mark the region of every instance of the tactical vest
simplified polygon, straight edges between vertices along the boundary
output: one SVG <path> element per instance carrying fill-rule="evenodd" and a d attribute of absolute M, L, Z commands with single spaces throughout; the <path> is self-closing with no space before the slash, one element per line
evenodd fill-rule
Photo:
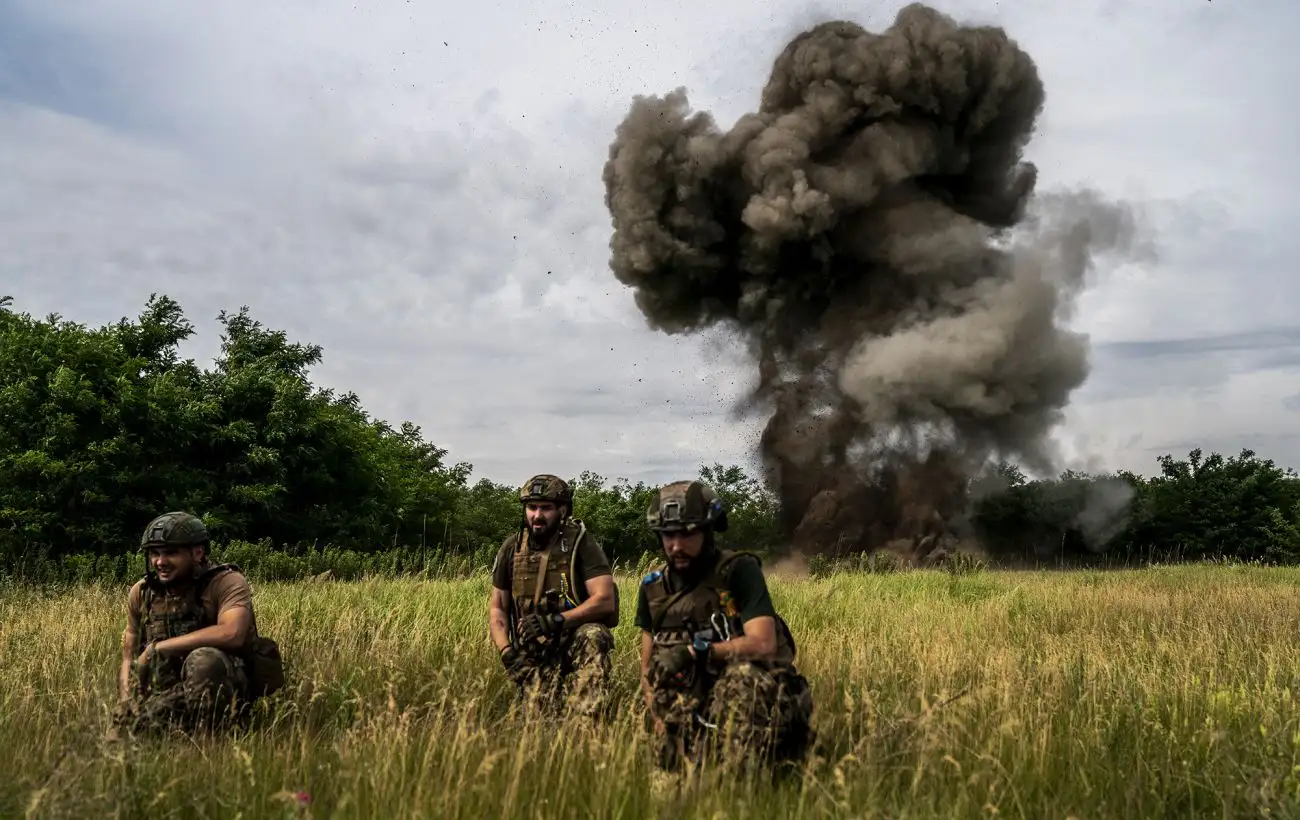
<path fill-rule="evenodd" d="M 534 549 L 530 547 L 529 531 L 525 528 L 519 536 L 513 555 L 512 568 L 512 598 L 516 619 L 535 613 L 546 615 L 562 612 L 580 605 L 588 596 L 585 584 L 578 576 L 576 563 L 580 545 L 588 532 L 580 519 L 569 518 L 563 527 L 559 537 L 546 549 Z M 618 622 L 618 590 L 615 586 L 615 612 L 601 622 L 612 629 Z"/>
<path fill-rule="evenodd" d="M 202 603 L 202 596 L 209 583 L 221 574 L 232 571 L 242 571 L 236 564 L 219 564 L 207 568 L 196 577 L 183 596 L 167 596 L 163 587 L 155 582 L 151 575 L 146 575 L 142 590 L 140 652 L 147 643 L 184 635 L 214 624 L 208 618 Z"/>
<path fill-rule="evenodd" d="M 741 551 L 719 550 L 719 558 L 714 568 L 704 580 L 692 589 L 673 591 L 668 586 L 667 565 L 646 576 L 642 583 L 647 597 L 651 620 L 651 629 L 656 653 L 681 643 L 690 643 L 697 632 L 714 629 L 714 640 L 719 641 L 745 634 L 739 610 L 727 585 L 728 574 L 734 560 L 747 555 L 760 560 L 755 553 Z M 796 652 L 794 639 L 784 619 L 777 615 L 776 620 L 777 649 L 771 664 L 788 666 L 793 664 Z"/>

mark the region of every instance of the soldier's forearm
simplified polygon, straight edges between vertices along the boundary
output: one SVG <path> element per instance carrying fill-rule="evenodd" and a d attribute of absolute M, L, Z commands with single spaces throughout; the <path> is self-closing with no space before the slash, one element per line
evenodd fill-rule
<path fill-rule="evenodd" d="M 752 635 L 743 635 L 729 640 L 713 644 L 710 648 L 710 654 L 722 661 L 739 660 L 770 660 L 775 657 L 776 651 L 775 641 L 766 640 L 760 636 Z"/>
<path fill-rule="evenodd" d="M 186 634 L 165 639 L 156 643 L 155 648 L 158 653 L 165 656 L 182 656 L 197 648 L 210 647 L 229 652 L 237 651 L 243 648 L 247 639 L 246 630 L 233 628 L 226 625 L 216 624 Z"/>
<path fill-rule="evenodd" d="M 647 671 L 643 670 L 640 678 L 640 682 L 644 701 L 648 709 L 653 709 L 653 691 L 649 681 Z"/>
<path fill-rule="evenodd" d="M 509 643 L 509 634 L 506 619 L 503 613 L 499 613 L 499 611 L 494 611 L 490 618 L 489 625 L 490 636 L 493 643 L 498 651 L 503 650 Z"/>
<path fill-rule="evenodd" d="M 613 613 L 614 609 L 614 595 L 606 595 L 595 595 L 576 607 L 561 613 L 569 626 L 575 626 L 602 619 Z"/>
<path fill-rule="evenodd" d="M 127 700 L 129 696 L 129 685 L 131 669 L 131 661 L 124 659 L 120 665 L 118 677 L 119 693 L 119 699 L 123 701 Z"/>

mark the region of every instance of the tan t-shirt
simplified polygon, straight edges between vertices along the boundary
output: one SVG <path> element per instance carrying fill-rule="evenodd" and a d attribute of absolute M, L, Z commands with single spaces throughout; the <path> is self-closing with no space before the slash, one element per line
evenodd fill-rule
<path fill-rule="evenodd" d="M 211 623 L 216 623 L 217 617 L 223 612 L 233 607 L 244 607 L 253 612 L 251 587 L 242 573 L 233 570 L 218 574 L 209 582 L 200 599 L 207 620 Z M 144 580 L 140 579 L 129 589 L 127 606 L 128 630 L 140 634 L 141 625 L 142 593 Z M 254 616 L 250 629 L 249 638 L 257 637 L 256 621 Z M 176 591 L 180 595 L 190 594 L 186 589 Z"/>

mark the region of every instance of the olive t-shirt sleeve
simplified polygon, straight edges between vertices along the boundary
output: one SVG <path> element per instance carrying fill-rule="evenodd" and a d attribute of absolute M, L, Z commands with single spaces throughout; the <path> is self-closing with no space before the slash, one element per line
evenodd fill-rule
<path fill-rule="evenodd" d="M 759 561 L 750 556 L 744 556 L 735 560 L 730 572 L 728 584 L 740 613 L 740 619 L 743 623 L 762 616 L 777 617 Z"/>
<path fill-rule="evenodd" d="M 493 586 L 498 589 L 509 592 L 512 586 L 511 580 L 512 562 L 509 556 L 513 549 L 514 535 L 507 537 L 503 542 L 494 561 L 492 574 Z"/>
<path fill-rule="evenodd" d="M 650 631 L 651 618 L 648 600 L 644 585 L 639 585 L 636 609 L 636 613 L 634 621 L 635 626 L 646 631 Z"/>
<path fill-rule="evenodd" d="M 595 537 L 589 533 L 582 539 L 579 549 L 579 563 L 584 581 L 588 579 L 612 574 L 612 570 L 608 560 Z"/>

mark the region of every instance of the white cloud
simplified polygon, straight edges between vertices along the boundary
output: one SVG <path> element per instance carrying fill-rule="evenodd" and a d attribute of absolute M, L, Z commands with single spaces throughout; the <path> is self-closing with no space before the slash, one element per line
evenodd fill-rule
<path fill-rule="evenodd" d="M 702 461 L 752 461 L 757 422 L 737 423 L 729 411 L 753 374 L 704 339 L 668 337 L 648 331 L 627 290 L 607 271 L 609 224 L 600 174 L 609 142 L 633 95 L 687 85 L 693 105 L 713 111 L 724 127 L 755 105 L 772 59 L 790 35 L 820 19 L 863 11 L 848 0 L 801 7 L 764 3 L 623 3 L 581 10 L 559 3 L 383 4 L 314 3 L 173 5 L 102 0 L 78 4 L 10 3 L 0 22 L 0 264 L 18 309 L 100 323 L 136 313 L 152 290 L 175 296 L 201 329 L 194 355 L 213 355 L 216 312 L 249 303 L 257 319 L 326 348 L 319 383 L 358 392 L 369 410 L 395 421 L 409 418 L 479 474 L 510 483 L 539 470 L 596 472 L 658 481 L 693 472 Z M 973 15 L 1004 26 L 1036 58 L 1049 92 L 1039 137 L 1029 146 L 1044 188 L 1090 183 L 1114 194 L 1161 202 L 1162 258 L 1153 268 L 1110 271 L 1083 300 L 1078 323 L 1098 343 L 1229 334 L 1293 323 L 1297 165 L 1290 151 L 1298 120 L 1282 103 L 1298 65 L 1282 35 L 1300 16 L 1287 5 L 1168 2 L 1136 8 L 1130 4 L 983 5 Z M 1294 365 L 1256 375 L 1260 357 L 1167 360 L 1101 347 L 1063 440 L 1088 439 L 1079 457 L 1150 473 L 1159 447 L 1251 439 L 1265 455 L 1300 465 L 1300 445 L 1288 432 Z M 873 28 L 891 22 L 897 2 L 859 19 Z M 976 4 L 938 4 L 960 16 Z"/>

